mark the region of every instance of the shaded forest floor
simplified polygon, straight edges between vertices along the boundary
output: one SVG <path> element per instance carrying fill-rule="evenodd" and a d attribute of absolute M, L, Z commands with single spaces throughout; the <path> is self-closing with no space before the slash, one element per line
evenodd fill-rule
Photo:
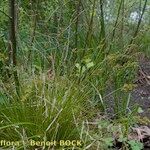
<path fill-rule="evenodd" d="M 141 107 L 143 112 L 141 113 L 141 117 L 143 121 L 139 127 L 137 128 L 135 128 L 138 138 L 142 138 L 140 140 L 143 142 L 144 146 L 144 150 L 149 150 L 150 148 L 150 124 L 145 125 L 144 122 L 144 120 L 150 120 L 150 59 L 146 58 L 142 58 L 144 59 L 140 60 L 140 66 L 138 71 L 138 75 L 136 81 L 134 82 L 138 85 L 137 86 L 134 90 L 132 94 L 132 98 L 131 104 L 132 106 L 136 104 L 137 104 Z"/>
<path fill-rule="evenodd" d="M 144 57 L 144 59 L 143 57 L 141 61 L 140 59 L 140 66 L 138 71 L 138 75 L 136 81 L 134 82 L 138 85 L 137 86 L 133 92 L 132 95 L 132 102 L 130 102 L 134 104 L 136 103 L 140 105 L 143 110 L 143 113 L 141 115 L 144 117 L 148 117 L 150 120 L 150 59 Z"/>
<path fill-rule="evenodd" d="M 128 136 L 132 139 L 138 140 L 142 142 L 144 146 L 144 149 L 142 150 L 150 150 L 150 59 L 146 57 L 141 57 L 143 58 L 139 60 L 139 67 L 136 79 L 135 78 L 134 84 L 136 84 L 136 87 L 131 94 L 130 107 L 132 108 L 136 105 L 137 105 L 141 108 L 140 119 L 138 126 L 132 128 L 132 132 Z M 112 98 L 110 94 L 110 97 L 106 97 L 108 98 L 107 103 L 109 107 L 110 110 L 109 111 L 110 116 L 113 118 L 115 116 L 111 116 L 114 114 L 113 110 L 111 110 L 113 106 L 113 96 Z M 116 143 L 115 147 L 114 149 L 116 150 L 121 148 L 120 145 L 122 143 Z"/>

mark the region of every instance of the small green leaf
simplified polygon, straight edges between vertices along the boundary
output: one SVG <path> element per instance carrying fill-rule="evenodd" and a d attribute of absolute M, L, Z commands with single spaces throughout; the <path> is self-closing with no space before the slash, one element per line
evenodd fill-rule
<path fill-rule="evenodd" d="M 75 65 L 79 70 L 81 67 L 79 63 L 76 63 Z"/>
<path fill-rule="evenodd" d="M 141 142 L 133 140 L 130 140 L 128 143 L 130 146 L 132 150 L 142 150 L 143 148 L 143 144 Z"/>
<path fill-rule="evenodd" d="M 85 61 L 86 63 L 90 63 L 92 61 L 90 60 L 92 59 L 89 58 L 85 59 Z"/>
<path fill-rule="evenodd" d="M 86 67 L 84 66 L 83 65 L 81 73 L 83 74 L 86 70 Z"/>
<path fill-rule="evenodd" d="M 142 108 L 140 106 L 137 111 L 139 112 L 137 113 L 143 113 L 144 112 Z"/>
<path fill-rule="evenodd" d="M 112 137 L 107 137 L 109 138 L 104 138 L 104 141 L 106 145 L 111 147 L 112 145 L 113 147 L 113 141 L 114 141 Z"/>
<path fill-rule="evenodd" d="M 87 63 L 86 67 L 87 65 L 87 68 L 90 68 L 94 66 L 94 63 L 92 62 L 88 63 Z"/>

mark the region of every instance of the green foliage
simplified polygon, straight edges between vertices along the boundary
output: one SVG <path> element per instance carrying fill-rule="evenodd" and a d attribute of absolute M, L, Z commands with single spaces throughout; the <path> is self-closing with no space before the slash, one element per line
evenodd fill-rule
<path fill-rule="evenodd" d="M 80 136 L 84 144 L 84 149 L 88 148 L 89 149 L 103 149 L 101 150 L 115 149 L 118 142 L 120 142 L 122 146 L 121 145 L 120 149 L 125 149 L 130 150 L 128 149 L 138 150 L 142 150 L 143 148 L 143 144 L 140 142 L 136 140 L 130 140 L 128 136 L 131 132 L 131 130 L 129 130 L 130 132 L 127 134 L 125 134 L 126 130 L 123 123 L 110 120 L 107 119 L 109 118 L 101 118 L 98 120 L 90 122 L 88 121 L 82 123 L 81 131 L 81 135 Z"/>
<path fill-rule="evenodd" d="M 132 150 L 142 150 L 143 148 L 143 144 L 142 143 L 137 141 L 132 140 L 127 143 L 130 145 L 130 146 Z"/>
<path fill-rule="evenodd" d="M 93 67 L 94 65 L 94 63 L 90 60 L 92 59 L 86 59 L 82 61 L 80 66 L 79 62 L 78 64 L 77 62 L 75 65 L 77 69 L 77 76 L 79 76 L 79 77 L 83 75 L 85 72 L 87 70 Z"/>
<path fill-rule="evenodd" d="M 44 0 L 34 1 L 28 0 L 20 1 L 16 1 L 16 24 L 17 50 L 17 66 L 13 67 L 10 61 L 8 65 L 8 59 L 10 52 L 7 53 L 9 29 L 8 25 L 9 17 L 9 9 L 8 0 L 0 1 L 0 84 L 0 139 L 15 140 L 21 141 L 24 149 L 27 149 L 23 143 L 31 139 L 40 140 L 81 139 L 84 144 L 83 148 L 88 149 L 104 149 L 112 148 L 115 144 L 116 139 L 125 146 L 134 150 L 142 149 L 142 143 L 132 140 L 128 140 L 128 136 L 130 129 L 136 122 L 134 116 L 144 111 L 139 107 L 129 108 L 129 104 L 131 99 L 131 93 L 136 86 L 133 82 L 136 76 L 138 67 L 137 53 L 142 52 L 149 55 L 150 40 L 149 19 L 149 10 L 150 4 L 148 1 L 146 9 L 142 9 L 146 1 L 128 0 L 120 0 L 116 1 L 106 0 L 95 0 L 91 1 L 85 0 Z M 112 106 L 112 112 L 114 117 L 113 121 L 106 118 L 99 121 L 90 126 L 88 120 L 97 120 L 97 114 L 107 115 L 107 111 Z M 20 87 L 20 95 L 16 95 L 14 79 L 12 75 L 16 71 L 18 72 Z M 145 14 L 140 19 L 141 13 Z M 109 96 L 113 98 L 109 101 Z M 119 134 L 116 138 L 117 133 Z"/>
<path fill-rule="evenodd" d="M 61 77 L 55 79 L 55 82 L 48 79 L 43 79 L 47 77 L 45 75 L 41 75 L 41 77 L 30 77 L 27 81 L 23 80 L 22 85 L 20 98 L 20 102 L 16 102 L 16 95 L 10 88 L 11 96 L 7 98 L 4 104 L 0 106 L 1 107 L 0 118 L 1 122 L 0 129 L 1 138 L 12 141 L 16 140 L 17 141 L 27 142 L 29 139 L 40 140 L 44 139 L 47 140 L 54 140 L 58 141 L 62 139 L 67 140 L 67 139 L 74 140 L 74 139 L 79 140 L 79 135 L 75 126 L 74 117 L 76 117 L 80 114 L 84 93 L 80 90 L 80 98 L 79 95 L 79 87 L 75 84 L 70 82 L 67 78 Z"/>

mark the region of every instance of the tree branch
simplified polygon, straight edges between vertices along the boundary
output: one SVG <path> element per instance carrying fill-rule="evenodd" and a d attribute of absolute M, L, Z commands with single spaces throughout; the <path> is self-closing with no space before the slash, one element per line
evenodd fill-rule
<path fill-rule="evenodd" d="M 10 19 L 12 19 L 9 15 L 4 12 L 5 11 L 0 10 L 0 12 L 4 14 L 4 15 Z"/>

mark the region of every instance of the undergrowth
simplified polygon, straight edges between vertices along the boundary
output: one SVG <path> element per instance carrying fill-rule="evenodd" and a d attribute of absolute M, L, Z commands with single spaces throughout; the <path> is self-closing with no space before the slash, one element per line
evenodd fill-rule
<path fill-rule="evenodd" d="M 130 103 L 132 99 L 131 95 L 133 90 L 137 86 L 134 81 L 137 75 L 139 67 L 139 57 L 144 54 L 149 54 L 149 2 L 140 0 L 138 4 L 136 0 L 127 1 L 123 0 L 117 1 L 109 1 L 98 0 L 88 1 L 76 0 L 72 1 L 68 0 L 62 1 L 58 0 L 42 1 L 16 1 L 16 16 L 14 26 L 16 37 L 16 48 L 12 50 L 13 41 L 7 38 L 12 37 L 8 28 L 9 20 L 12 24 L 12 19 L 7 12 L 9 8 L 8 1 L 0 1 L 0 13 L 1 17 L 0 24 L 0 141 L 0 147 L 19 150 L 38 149 L 72 149 L 106 150 L 110 149 L 135 150 L 142 150 L 144 146 L 140 140 L 134 139 L 131 135 L 134 127 L 138 126 L 139 122 L 149 122 L 149 120 L 139 118 L 139 114 L 143 111 L 141 107 L 137 105 L 131 107 Z M 48 146 L 38 144 L 33 146 L 29 145 L 31 140 L 40 141 L 57 141 L 57 145 L 53 144 Z M 70 143 L 60 145 L 60 140 L 78 141 L 79 145 Z M 4 144 L 4 141 L 18 141 L 20 145 L 8 144 Z M 12 54 L 16 60 L 12 60 Z"/>

